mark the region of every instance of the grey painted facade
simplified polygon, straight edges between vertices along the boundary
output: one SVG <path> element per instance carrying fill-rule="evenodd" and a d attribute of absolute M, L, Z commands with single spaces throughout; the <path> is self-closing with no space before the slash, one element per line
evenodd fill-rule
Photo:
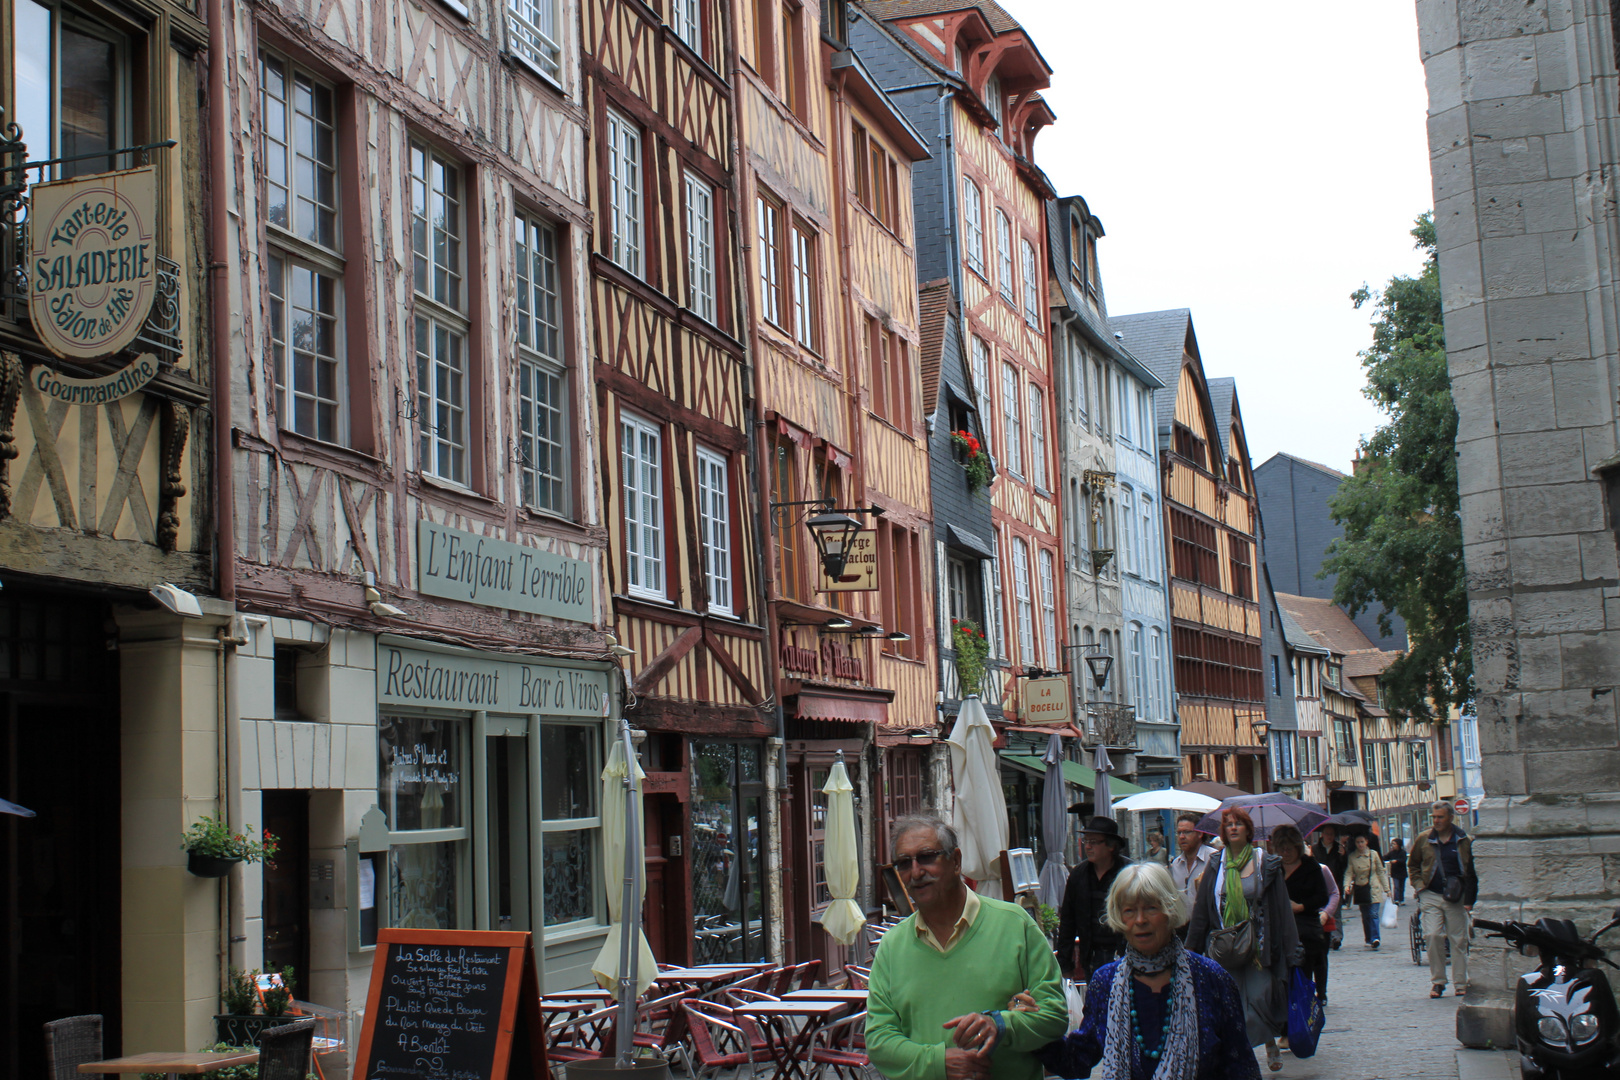
<path fill-rule="evenodd" d="M 1601 0 L 1420 0 L 1417 7 L 1427 83 L 1437 239 L 1450 373 L 1459 419 L 1457 458 L 1476 670 L 1485 798 L 1478 812 L 1475 851 L 1482 884 L 1477 914 L 1515 917 L 1568 916 L 1586 926 L 1611 912 L 1620 884 L 1620 754 L 1614 686 L 1620 661 L 1620 576 L 1613 527 L 1616 490 L 1604 491 L 1616 452 L 1616 366 L 1620 356 L 1620 310 L 1615 291 L 1620 239 L 1612 176 L 1620 157 L 1613 10 Z M 1524 960 L 1476 942 L 1469 1002 L 1459 1014 L 1459 1035 L 1471 1043 L 1500 1035 L 1505 992 Z"/>
<path fill-rule="evenodd" d="M 1328 506 L 1346 475 L 1330 468 L 1279 452 L 1253 470 L 1266 531 L 1265 542 L 1267 563 L 1276 588 L 1289 594 L 1332 599 L 1335 577 L 1318 578 L 1330 544 L 1344 535 L 1342 526 L 1334 522 Z M 1406 625 L 1399 615 L 1391 614 L 1392 634 L 1380 634 L 1376 607 L 1353 617 L 1356 624 L 1379 649 L 1404 650 L 1407 644 Z"/>

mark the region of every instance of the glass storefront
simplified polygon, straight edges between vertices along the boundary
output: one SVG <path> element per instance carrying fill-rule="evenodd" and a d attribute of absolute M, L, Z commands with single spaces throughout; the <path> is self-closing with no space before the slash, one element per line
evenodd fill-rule
<path fill-rule="evenodd" d="M 691 749 L 692 890 L 694 906 L 694 959 L 698 963 L 762 960 L 768 948 L 764 931 L 764 866 L 762 850 L 766 838 L 761 750 L 759 743 L 693 742 Z"/>

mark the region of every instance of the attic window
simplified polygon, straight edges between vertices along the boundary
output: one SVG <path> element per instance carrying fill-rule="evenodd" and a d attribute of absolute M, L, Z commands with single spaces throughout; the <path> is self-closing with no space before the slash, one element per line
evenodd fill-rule
<path fill-rule="evenodd" d="M 988 111 L 1000 128 L 1000 136 L 1005 143 L 1006 137 L 1004 118 L 1004 97 L 999 76 L 991 75 L 986 82 L 984 93 L 984 102 Z"/>

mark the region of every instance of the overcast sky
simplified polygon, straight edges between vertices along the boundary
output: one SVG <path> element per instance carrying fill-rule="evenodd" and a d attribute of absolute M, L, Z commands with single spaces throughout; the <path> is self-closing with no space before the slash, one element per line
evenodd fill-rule
<path fill-rule="evenodd" d="M 1061 195 L 1083 195 L 1106 229 L 1098 254 L 1111 314 L 1189 307 L 1208 376 L 1234 376 L 1255 465 L 1281 450 L 1347 471 L 1360 437 L 1377 426 L 1381 415 L 1361 394 L 1363 373 L 1357 353 L 1369 344 L 1368 309 L 1354 310 L 1348 295 L 1364 282 L 1379 288 L 1391 275 L 1416 273 L 1421 263 L 1408 234 L 1414 219 L 1432 204 L 1425 129 L 1426 101 L 1412 0 L 1367 0 L 1349 5 L 1310 0 L 1254 0 L 1235 6 L 1196 0 L 999 0 L 1023 24 L 1055 73 L 1047 96 L 1058 120 L 1038 137 L 1035 157 Z"/>

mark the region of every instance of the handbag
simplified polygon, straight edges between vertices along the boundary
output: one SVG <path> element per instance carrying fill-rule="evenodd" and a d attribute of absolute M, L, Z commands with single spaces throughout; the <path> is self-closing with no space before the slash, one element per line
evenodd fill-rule
<path fill-rule="evenodd" d="M 1206 956 L 1229 971 L 1239 971 L 1253 962 L 1256 949 L 1255 931 L 1252 919 L 1246 919 L 1232 926 L 1214 929 L 1209 932 Z"/>
<path fill-rule="evenodd" d="M 1287 1013 L 1287 1031 L 1290 1050 L 1295 1057 L 1306 1058 L 1314 1055 L 1325 1019 L 1322 1005 L 1317 996 L 1315 984 L 1302 968 L 1294 968 L 1291 977 Z"/>
<path fill-rule="evenodd" d="M 1442 895 L 1444 900 L 1449 903 L 1456 903 L 1462 900 L 1464 889 L 1464 882 L 1458 877 L 1447 877 L 1444 882 Z"/>
<path fill-rule="evenodd" d="M 1353 902 L 1360 906 L 1368 906 L 1371 902 L 1371 897 L 1370 884 L 1358 884 L 1353 886 Z"/>

